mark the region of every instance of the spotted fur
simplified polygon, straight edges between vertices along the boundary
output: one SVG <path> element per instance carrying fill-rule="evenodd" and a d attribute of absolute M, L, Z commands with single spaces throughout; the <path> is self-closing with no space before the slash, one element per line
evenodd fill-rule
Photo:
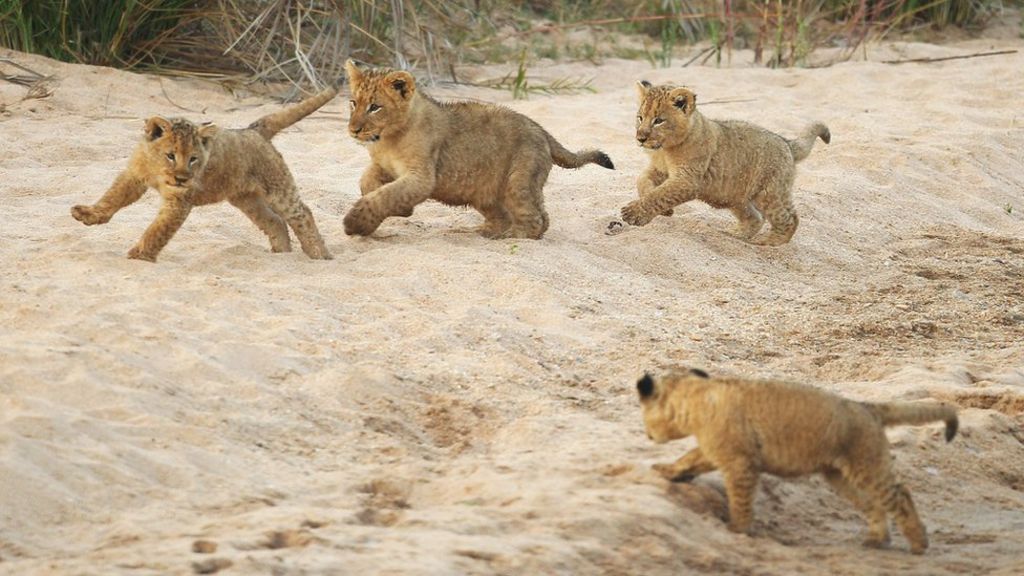
<path fill-rule="evenodd" d="M 798 225 L 798 218 L 792 202 L 791 191 L 795 175 L 795 163 L 808 156 L 816 137 L 828 143 L 831 135 L 823 123 L 814 123 L 797 139 L 789 140 L 749 123 L 734 121 L 718 121 L 707 119 L 698 111 L 696 94 L 686 88 L 669 85 L 654 86 L 644 80 L 638 84 L 640 100 L 636 132 L 637 143 L 650 153 L 650 164 L 640 175 L 637 184 L 639 198 L 621 209 L 623 220 L 642 227 L 658 215 L 672 216 L 674 207 L 697 198 L 716 208 L 729 208 L 739 221 L 736 232 L 742 239 L 762 244 L 779 245 L 790 241 Z M 772 224 L 771 233 L 754 240 L 765 218 Z"/>
<path fill-rule="evenodd" d="M 138 200 L 149 187 L 157 190 L 163 201 L 158 215 L 129 253 L 127 257 L 155 262 L 158 255 L 184 222 L 193 207 L 226 200 L 246 214 L 269 238 L 272 252 L 286 252 L 291 250 L 288 226 L 294 231 L 305 253 L 313 259 L 331 259 L 330 254 L 319 233 L 310 210 L 299 198 L 294 181 L 283 158 L 270 142 L 272 136 L 329 102 L 337 93 L 336 88 L 329 88 L 297 104 L 261 118 L 244 130 L 222 130 L 212 124 L 198 125 L 186 119 L 155 116 L 146 121 L 143 138 L 129 161 L 128 167 L 120 173 L 106 193 L 94 205 L 75 205 L 71 211 L 72 216 L 86 225 L 107 223 L 115 213 Z"/>
<path fill-rule="evenodd" d="M 869 403 L 852 401 L 813 387 L 785 382 L 706 377 L 706 373 L 682 369 L 655 376 L 646 373 L 637 383 L 647 435 L 658 444 L 695 435 L 699 446 L 672 464 L 655 464 L 655 470 L 670 480 L 682 481 L 719 469 L 725 483 L 730 512 L 730 530 L 746 533 L 752 523 L 752 502 L 761 472 L 790 478 L 820 472 L 834 489 L 868 516 L 869 528 L 865 546 L 886 547 L 890 541 L 887 514 L 892 514 L 915 554 L 923 553 L 928 545 L 926 530 L 918 516 L 908 489 L 894 479 L 885 426 L 945 421 L 947 442 L 956 434 L 958 418 L 953 406 L 934 403 Z"/>
<path fill-rule="evenodd" d="M 605 153 L 593 149 L 575 153 L 566 149 L 534 121 L 507 108 L 473 102 L 439 103 L 420 92 L 411 73 L 381 68 L 360 68 L 350 61 L 346 65 L 352 92 L 349 134 L 367 147 L 372 161 L 360 180 L 361 197 L 344 218 L 345 232 L 351 235 L 370 235 L 389 216 L 409 217 L 417 205 L 431 198 L 449 205 L 470 205 L 482 214 L 485 220 L 478 232 L 487 238 L 541 238 L 549 226 L 549 217 L 544 207 L 543 188 L 553 163 L 566 168 L 577 168 L 591 162 L 612 170 L 613 164 Z"/>

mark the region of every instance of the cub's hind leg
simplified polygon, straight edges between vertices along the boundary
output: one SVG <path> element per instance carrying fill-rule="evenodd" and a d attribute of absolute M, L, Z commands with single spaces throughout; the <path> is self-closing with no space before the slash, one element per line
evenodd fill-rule
<path fill-rule="evenodd" d="M 512 223 L 511 216 L 501 202 L 477 208 L 480 213 L 484 216 L 485 222 L 477 230 L 481 236 L 492 239 L 501 238 L 510 227 Z"/>
<path fill-rule="evenodd" d="M 521 238 L 540 239 L 549 227 L 549 218 L 544 206 L 543 189 L 552 165 L 549 158 L 539 158 L 521 162 L 510 173 L 504 198 L 504 207 L 511 216 L 512 224 L 501 236 L 507 238 Z"/>
<path fill-rule="evenodd" d="M 649 165 L 641 174 L 637 181 L 638 196 L 642 199 L 648 195 L 653 190 L 667 179 L 667 174 Z M 669 208 L 661 213 L 661 215 L 671 217 L 674 213 L 674 208 Z"/>
<path fill-rule="evenodd" d="M 897 524 L 909 543 L 911 552 L 915 554 L 923 554 L 928 546 L 927 532 L 918 515 L 909 491 L 906 487 L 899 483 L 898 484 L 889 472 L 875 481 L 870 493 L 871 497 L 875 498 L 876 504 L 893 516 Z"/>
<path fill-rule="evenodd" d="M 892 515 L 909 543 L 913 554 L 922 554 L 929 545 L 926 530 L 917 513 L 909 492 L 905 487 L 895 481 L 891 468 L 891 459 L 886 438 L 880 429 L 877 434 L 865 438 L 860 448 L 853 451 L 857 458 L 844 473 L 851 485 L 857 489 L 870 503 L 874 510 L 873 514 L 883 516 L 887 512 Z M 870 539 L 866 544 L 874 545 Z"/>
<path fill-rule="evenodd" d="M 735 230 L 735 234 L 741 238 L 748 241 L 756 235 L 758 231 L 762 228 L 764 220 L 760 213 L 751 202 L 747 201 L 740 207 L 735 207 L 730 209 L 738 220 Z"/>
<path fill-rule="evenodd" d="M 784 244 L 790 241 L 798 226 L 799 220 L 792 201 L 791 190 L 793 185 L 794 173 L 790 171 L 769 180 L 754 199 L 754 207 L 758 209 L 771 224 L 771 232 L 754 242 L 758 244 L 776 246 Z"/>
<path fill-rule="evenodd" d="M 890 542 L 890 536 L 887 517 L 885 509 L 877 499 L 868 498 L 850 483 L 840 470 L 830 470 L 824 473 L 824 477 L 838 495 L 846 499 L 865 515 L 868 522 L 868 534 L 863 543 L 866 547 L 879 548 L 889 547 Z"/>
<path fill-rule="evenodd" d="M 266 234 L 270 242 L 272 252 L 291 252 L 291 247 L 287 224 L 284 220 L 269 207 L 262 194 L 256 193 L 248 193 L 228 199 L 230 203 L 241 211 L 262 231 Z"/>
<path fill-rule="evenodd" d="M 76 205 L 71 210 L 72 216 L 77 220 L 87 225 L 102 224 L 108 222 L 117 211 L 137 201 L 143 195 L 147 188 L 146 183 L 126 172 L 121 172 L 104 195 L 94 205 Z"/>
<path fill-rule="evenodd" d="M 282 218 L 286 221 L 295 233 L 305 254 L 311 258 L 328 260 L 332 258 L 319 232 L 311 212 L 299 197 L 293 181 L 289 178 L 282 177 L 279 181 L 267 186 L 264 198 L 268 206 Z"/>

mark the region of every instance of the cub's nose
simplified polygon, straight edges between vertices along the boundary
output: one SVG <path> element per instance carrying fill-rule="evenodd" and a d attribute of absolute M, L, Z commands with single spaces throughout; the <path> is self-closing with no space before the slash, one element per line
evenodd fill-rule
<path fill-rule="evenodd" d="M 188 182 L 189 178 L 187 177 L 183 177 L 175 176 L 174 179 L 176 184 L 180 186 Z"/>
<path fill-rule="evenodd" d="M 648 136 L 646 135 L 638 135 L 637 138 L 638 142 L 643 143 L 647 141 L 648 140 Z"/>

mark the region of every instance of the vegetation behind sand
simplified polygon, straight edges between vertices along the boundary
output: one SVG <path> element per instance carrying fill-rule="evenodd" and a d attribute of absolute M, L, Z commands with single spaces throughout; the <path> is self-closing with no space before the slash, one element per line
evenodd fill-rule
<path fill-rule="evenodd" d="M 771 66 L 801 66 L 817 46 L 840 47 L 836 60 L 849 58 L 862 43 L 893 32 L 947 27 L 977 28 L 1004 8 L 1002 0 L 644 0 L 571 2 L 562 0 L 273 0 L 0 0 L 0 46 L 42 54 L 65 61 L 233 80 L 248 84 L 268 81 L 289 83 L 306 89 L 342 76 L 341 64 L 349 57 L 375 63 L 417 68 L 431 79 L 455 79 L 456 64 L 519 61 L 522 70 L 530 58 L 541 57 L 595 60 L 607 56 L 647 59 L 654 66 L 667 66 L 678 60 L 680 46 L 707 43 L 697 57 L 730 61 L 733 48 L 753 48 L 756 62 Z"/>

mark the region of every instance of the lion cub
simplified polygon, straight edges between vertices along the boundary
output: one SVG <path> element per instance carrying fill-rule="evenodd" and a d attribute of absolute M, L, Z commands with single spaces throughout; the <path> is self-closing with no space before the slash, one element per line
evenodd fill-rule
<path fill-rule="evenodd" d="M 894 479 L 885 427 L 898 424 L 922 424 L 942 419 L 946 423 L 945 440 L 954 438 L 959 423 L 955 409 L 947 405 L 923 403 L 872 403 L 852 401 L 810 386 L 774 381 L 756 381 L 731 378 L 710 378 L 704 371 L 683 369 L 656 377 L 646 374 L 637 383 L 647 435 L 658 444 L 695 434 L 699 446 L 674 463 L 654 465 L 656 470 L 668 479 L 679 481 L 718 469 L 723 473 L 730 513 L 729 529 L 746 533 L 752 521 L 752 501 L 760 472 L 788 477 L 821 472 L 832 487 L 868 516 L 869 531 L 865 546 L 881 547 L 889 544 L 887 513 L 892 513 L 915 554 L 922 554 L 928 545 L 925 527 L 920 521 L 908 490 Z"/>
<path fill-rule="evenodd" d="M 798 220 L 791 198 L 796 163 L 808 156 L 817 136 L 827 143 L 831 140 L 828 128 L 820 122 L 811 124 L 798 139 L 789 140 L 749 123 L 737 121 L 718 121 L 707 119 L 696 108 L 696 94 L 687 89 L 670 85 L 653 86 L 642 80 L 638 85 L 640 100 L 635 139 L 650 153 L 650 164 L 637 180 L 639 198 L 621 209 L 622 218 L 630 224 L 643 226 L 659 214 L 671 216 L 673 207 L 697 198 L 716 208 L 729 208 L 739 221 L 735 233 L 750 242 L 762 227 L 765 217 L 772 224 L 771 232 L 754 243 L 778 246 L 788 242 L 796 231 Z"/>
<path fill-rule="evenodd" d="M 329 88 L 295 105 L 263 117 L 244 129 L 222 130 L 211 124 L 197 125 L 185 119 L 155 116 L 146 121 L 143 138 L 130 159 L 128 167 L 119 174 L 109 189 L 94 205 L 75 205 L 71 211 L 73 217 L 87 225 L 104 224 L 119 210 L 137 201 L 149 187 L 156 189 L 163 198 L 163 204 L 156 218 L 127 257 L 155 262 L 158 254 L 184 222 L 193 207 L 227 200 L 252 220 L 268 236 L 273 253 L 291 251 L 288 224 L 292 227 L 305 253 L 312 259 L 331 259 L 309 209 L 299 198 L 294 181 L 281 155 L 269 141 L 275 134 L 310 114 L 331 100 L 337 93 L 337 88 Z"/>
<path fill-rule="evenodd" d="M 605 153 L 595 150 L 569 152 L 533 120 L 504 107 L 468 102 L 439 103 L 418 91 L 411 73 L 386 69 L 361 69 L 350 60 L 345 64 L 352 92 L 349 134 L 369 149 L 371 164 L 360 178 L 361 197 L 344 218 L 345 232 L 350 235 L 370 235 L 388 216 L 411 216 L 416 205 L 430 198 L 449 205 L 470 205 L 486 218 L 478 233 L 488 238 L 541 238 L 550 224 L 543 202 L 543 188 L 553 163 L 565 168 L 577 168 L 591 162 L 612 170 L 614 165 Z"/>

